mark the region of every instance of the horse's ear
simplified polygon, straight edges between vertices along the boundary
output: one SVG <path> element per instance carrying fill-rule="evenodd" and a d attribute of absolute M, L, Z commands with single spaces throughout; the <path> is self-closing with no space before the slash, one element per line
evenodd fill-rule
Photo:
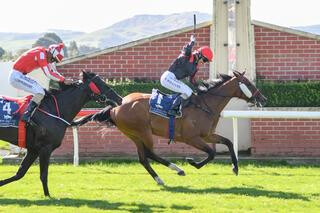
<path fill-rule="evenodd" d="M 241 73 L 237 72 L 239 71 L 234 70 L 233 72 L 234 76 L 238 77 L 241 76 Z"/>
<path fill-rule="evenodd" d="M 245 75 L 246 71 L 244 71 L 240 74 L 243 76 Z"/>
<path fill-rule="evenodd" d="M 82 74 L 83 80 L 90 78 L 89 77 L 88 73 L 84 70 L 82 70 Z"/>

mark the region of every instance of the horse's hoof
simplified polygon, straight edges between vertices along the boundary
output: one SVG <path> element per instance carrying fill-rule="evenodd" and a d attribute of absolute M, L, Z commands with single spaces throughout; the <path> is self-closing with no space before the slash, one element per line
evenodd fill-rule
<path fill-rule="evenodd" d="M 162 185 L 163 187 L 164 183 L 159 177 L 156 177 L 154 178 L 158 185 Z"/>
<path fill-rule="evenodd" d="M 194 159 L 192 158 L 187 157 L 189 158 L 185 158 L 188 163 L 192 165 L 193 163 L 194 165 Z"/>
<path fill-rule="evenodd" d="M 233 170 L 232 168 L 234 174 L 237 176 L 238 176 L 238 168 L 234 167 L 233 166 Z"/>
<path fill-rule="evenodd" d="M 185 172 L 181 170 L 181 172 L 180 170 L 177 174 L 180 176 L 185 176 Z"/>
<path fill-rule="evenodd" d="M 191 165 L 198 169 L 199 169 L 199 167 L 196 162 L 195 162 L 193 158 L 186 158 L 187 162 Z"/>

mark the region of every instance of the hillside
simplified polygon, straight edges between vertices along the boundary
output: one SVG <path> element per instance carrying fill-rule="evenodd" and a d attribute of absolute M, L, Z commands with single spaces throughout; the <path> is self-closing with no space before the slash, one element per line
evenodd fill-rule
<path fill-rule="evenodd" d="M 114 46 L 154 35 L 174 30 L 193 25 L 193 14 L 197 14 L 197 23 L 199 23 L 211 20 L 211 15 L 203 13 L 195 12 L 188 12 L 184 13 L 167 15 L 138 15 L 128 19 L 118 22 L 111 26 L 91 33 L 85 34 L 75 39 L 78 44 L 86 44 L 86 45 L 98 47 L 102 49 L 108 47 Z"/>
<path fill-rule="evenodd" d="M 193 14 L 197 14 L 197 23 L 201 23 L 207 21 L 211 21 L 211 14 L 195 12 L 187 12 L 183 13 L 166 15 L 137 15 L 114 24 L 108 27 L 89 33 L 79 32 L 67 30 L 53 29 L 47 30 L 50 32 L 54 32 L 67 44 L 74 39 L 78 45 L 85 45 L 95 47 L 102 49 L 136 40 L 170 31 L 193 25 Z M 45 33 L 4 33 L 0 32 L 0 47 L 14 52 L 20 49 L 26 48 L 30 48 L 35 41 Z M 314 25 L 310 26 L 304 26 L 290 27 L 292 28 L 320 35 L 320 25 Z"/>
<path fill-rule="evenodd" d="M 319 25 L 315 25 L 305 26 L 292 27 L 292 28 L 307 32 L 320 35 L 320 23 Z"/>
<path fill-rule="evenodd" d="M 31 48 L 32 44 L 40 37 L 44 35 L 44 32 L 40 33 L 12 33 L 8 33 L 0 32 L 0 47 L 4 48 L 6 50 L 12 51 L 14 52 L 20 49 Z M 82 32 L 72 31 L 67 30 L 51 29 L 50 29 L 49 28 L 48 32 L 53 32 L 57 34 L 64 41 L 71 40 L 74 38 L 82 35 L 86 33 Z"/>
<path fill-rule="evenodd" d="M 53 29 L 47 31 L 54 32 L 67 44 L 74 39 L 77 42 L 78 46 L 84 44 L 90 46 L 97 47 L 102 49 L 108 47 L 126 43 L 135 40 L 184 27 L 193 25 L 193 14 L 196 14 L 198 23 L 211 20 L 211 15 L 197 12 L 186 12 L 186 13 L 163 15 L 138 15 L 116 23 L 111 26 L 89 33 L 71 31 L 67 30 Z M 45 33 L 0 33 L 0 46 L 6 50 L 16 51 L 16 50 L 24 48 L 30 48 L 35 41 Z"/>

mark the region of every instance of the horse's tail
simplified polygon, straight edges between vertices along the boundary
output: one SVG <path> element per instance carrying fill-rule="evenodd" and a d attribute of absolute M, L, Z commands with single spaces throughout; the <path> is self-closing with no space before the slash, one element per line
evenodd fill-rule
<path fill-rule="evenodd" d="M 81 126 L 87 123 L 87 122 L 94 121 L 101 122 L 105 123 L 110 126 L 111 125 L 115 125 L 115 124 L 112 120 L 110 116 L 110 112 L 113 107 L 112 106 L 108 106 L 106 107 L 100 111 L 94 114 L 88 115 L 77 120 L 72 122 L 71 125 L 72 126 Z"/>

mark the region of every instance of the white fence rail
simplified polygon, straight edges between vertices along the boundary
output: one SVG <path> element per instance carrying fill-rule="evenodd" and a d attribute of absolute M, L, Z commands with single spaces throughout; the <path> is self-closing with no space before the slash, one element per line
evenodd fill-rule
<path fill-rule="evenodd" d="M 234 150 L 238 159 L 238 118 L 271 118 L 292 119 L 320 119 L 320 111 L 274 111 L 254 110 L 256 111 L 250 110 L 247 111 L 243 110 L 240 111 L 232 110 L 221 111 L 221 117 L 228 118 L 232 118 L 233 122 L 233 142 Z M 79 152 L 78 135 L 77 128 L 73 126 L 74 149 L 74 166 L 79 166 Z M 90 110 L 86 111 L 81 111 L 78 116 L 84 116 L 93 113 L 97 112 L 97 110 Z"/>
<path fill-rule="evenodd" d="M 233 120 L 233 143 L 237 158 L 238 158 L 238 118 L 270 118 L 291 119 L 320 119 L 320 112 L 316 111 L 265 111 L 261 110 L 251 111 L 252 110 L 244 111 L 229 110 L 227 111 L 223 111 L 221 112 L 221 116 L 225 118 L 232 118 Z"/>

